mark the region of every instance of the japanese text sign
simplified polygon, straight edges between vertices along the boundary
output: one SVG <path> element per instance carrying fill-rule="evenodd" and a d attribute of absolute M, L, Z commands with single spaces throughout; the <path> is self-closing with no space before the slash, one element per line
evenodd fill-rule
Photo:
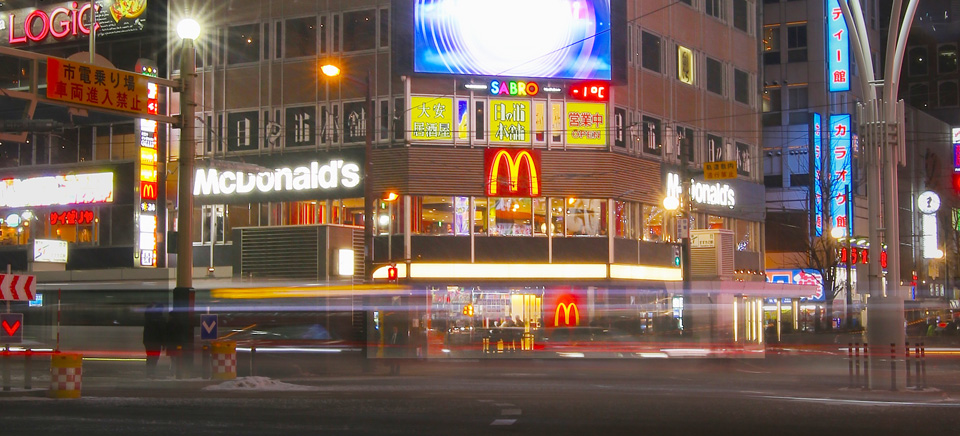
<path fill-rule="evenodd" d="M 411 101 L 412 105 L 410 113 L 411 127 L 411 140 L 419 141 L 430 140 L 445 140 L 449 141 L 453 139 L 452 129 L 454 117 L 453 99 L 449 98 L 420 96 L 412 96 Z"/>
<path fill-rule="evenodd" d="M 850 130 L 851 116 L 848 114 L 830 115 L 830 135 L 831 139 L 830 148 L 831 176 L 829 180 L 830 211 L 831 229 L 836 227 L 844 229 L 843 235 L 849 235 L 847 193 L 852 190 L 851 185 L 852 152 L 851 147 L 851 140 L 852 134 Z"/>
<path fill-rule="evenodd" d="M 822 172 L 822 116 L 818 113 L 813 113 L 813 152 L 814 156 L 813 160 L 814 166 L 814 199 L 815 229 L 815 236 L 821 236 L 823 233 L 823 199 Z"/>
<path fill-rule="evenodd" d="M 607 141 L 606 128 L 606 104 L 598 103 L 572 103 L 567 103 L 566 122 L 567 143 L 571 144 L 594 145 L 605 146 Z"/>
<path fill-rule="evenodd" d="M 704 163 L 704 177 L 706 180 L 733 179 L 737 177 L 737 161 L 720 161 L 718 162 L 708 162 Z"/>
<path fill-rule="evenodd" d="M 147 86 L 148 78 L 138 74 L 50 57 L 47 66 L 47 98 L 54 100 L 106 109 L 141 114 L 150 114 L 147 102 L 148 91 Z"/>
<path fill-rule="evenodd" d="M 490 130 L 491 141 L 510 143 L 529 143 L 531 140 L 529 132 L 531 128 L 530 111 L 531 107 L 529 101 L 511 100 L 490 100 Z"/>
<path fill-rule="evenodd" d="M 847 25 L 842 13 L 838 0 L 826 0 L 827 22 L 827 40 L 828 76 L 829 92 L 850 91 L 850 43 Z"/>

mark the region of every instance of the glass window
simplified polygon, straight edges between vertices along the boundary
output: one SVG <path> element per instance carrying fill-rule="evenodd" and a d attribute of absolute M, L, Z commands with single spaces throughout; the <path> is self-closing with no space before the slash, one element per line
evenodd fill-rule
<path fill-rule="evenodd" d="M 780 56 L 781 42 L 780 40 L 781 36 L 780 25 L 770 26 L 764 28 L 762 43 L 763 43 L 763 58 L 764 64 L 769 65 L 778 64 L 782 61 Z"/>
<path fill-rule="evenodd" d="M 705 14 L 709 15 L 719 19 L 723 19 L 723 0 L 705 0 Z"/>
<path fill-rule="evenodd" d="M 319 19 L 319 50 L 322 55 L 328 51 L 327 43 L 328 45 L 328 36 L 327 17 L 322 15 Z"/>
<path fill-rule="evenodd" d="M 380 10 L 379 24 L 380 26 L 380 47 L 387 47 L 389 44 L 390 34 L 389 9 L 384 8 Z"/>
<path fill-rule="evenodd" d="M 662 146 L 663 142 L 662 137 L 661 121 L 655 118 L 644 116 L 642 118 L 642 126 L 643 130 L 642 135 L 642 140 L 645 152 L 660 156 L 662 153 Z"/>
<path fill-rule="evenodd" d="M 333 25 L 332 29 L 333 39 L 332 41 L 333 45 L 331 51 L 336 52 L 341 50 L 340 43 L 340 15 L 338 14 L 333 16 Z"/>
<path fill-rule="evenodd" d="M 248 24 L 250 25 L 233 26 L 228 29 L 227 36 L 227 51 L 228 49 L 227 60 L 228 64 L 238 64 L 258 61 L 260 58 L 260 26 L 257 24 Z"/>
<path fill-rule="evenodd" d="M 707 162 L 724 161 L 723 139 L 719 136 L 708 134 L 706 135 L 707 147 Z"/>
<path fill-rule="evenodd" d="M 711 215 L 708 215 L 707 220 L 708 226 L 707 224 L 707 229 L 725 229 L 723 217 Z"/>
<path fill-rule="evenodd" d="M 753 157 L 752 148 L 747 144 L 738 142 L 736 143 L 737 155 L 737 166 L 739 174 L 749 176 L 752 171 L 753 162 L 752 157 Z"/>
<path fill-rule="evenodd" d="M 421 220 L 420 233 L 431 235 L 454 235 L 454 214 L 453 201 L 452 197 L 442 196 L 425 196 L 420 200 Z"/>
<path fill-rule="evenodd" d="M 762 121 L 764 126 L 774 126 L 781 125 L 782 120 L 781 115 L 782 106 L 781 105 L 781 88 L 766 88 L 762 95 Z"/>
<path fill-rule="evenodd" d="M 908 59 L 909 76 L 915 76 L 926 75 L 928 72 L 927 49 L 924 47 L 914 47 L 909 50 Z"/>
<path fill-rule="evenodd" d="M 285 47 L 285 57 L 289 58 L 305 56 L 312 56 L 316 55 L 317 37 L 316 17 L 307 17 L 287 20 L 285 25 L 286 31 L 284 43 Z"/>
<path fill-rule="evenodd" d="M 470 226 L 470 197 L 462 196 L 453 197 L 453 215 L 452 224 L 453 234 L 459 236 L 464 236 L 469 235 L 471 231 Z"/>
<path fill-rule="evenodd" d="M 950 73 L 957 72 L 958 68 L 958 60 L 957 45 L 953 44 L 944 44 L 938 47 L 938 73 Z"/>
<path fill-rule="evenodd" d="M 546 198 L 532 198 L 533 206 L 533 214 L 534 224 L 533 228 L 536 235 L 546 235 L 547 229 L 547 204 L 548 202 Z"/>
<path fill-rule="evenodd" d="M 807 29 L 806 25 L 801 25 L 799 26 L 791 26 L 787 28 L 788 38 L 788 62 L 803 62 L 807 61 Z"/>
<path fill-rule="evenodd" d="M 474 233 L 483 235 L 487 234 L 487 230 L 488 202 L 487 198 L 479 197 L 474 199 Z"/>
<path fill-rule="evenodd" d="M 929 106 L 929 87 L 925 84 L 911 84 L 909 90 L 909 97 L 911 105 L 920 108 L 925 108 Z"/>
<path fill-rule="evenodd" d="M 664 209 L 658 206 L 646 205 L 642 205 L 643 230 L 644 228 L 643 240 L 648 241 L 660 242 L 664 240 L 665 229 L 664 224 L 664 220 L 665 216 Z"/>
<path fill-rule="evenodd" d="M 788 89 L 788 106 L 790 110 L 808 110 L 808 87 L 792 87 Z"/>
<path fill-rule="evenodd" d="M 343 44 L 343 52 L 375 49 L 377 42 L 376 33 L 377 29 L 376 20 L 376 10 L 364 10 L 344 13 Z"/>
<path fill-rule="evenodd" d="M 944 81 L 939 84 L 939 107 L 950 107 L 958 105 L 958 83 L 955 81 Z"/>
<path fill-rule="evenodd" d="M 758 243 L 757 232 L 759 227 L 757 223 L 743 220 L 735 220 L 735 239 L 738 251 L 749 251 L 758 252 Z"/>
<path fill-rule="evenodd" d="M 352 199 L 334 200 L 333 205 L 331 210 L 332 214 L 331 221 L 336 224 L 364 226 L 363 216 L 364 208 L 363 199 Z"/>
<path fill-rule="evenodd" d="M 605 200 L 599 199 L 588 199 L 568 198 L 566 202 L 566 211 L 565 215 L 566 233 L 567 236 L 601 236 L 606 235 L 606 231 L 607 205 Z"/>
<path fill-rule="evenodd" d="M 682 153 L 686 153 L 687 158 L 689 162 L 694 161 L 695 151 L 695 134 L 693 128 L 678 126 L 677 129 L 677 137 L 679 150 L 677 150 L 678 156 Z"/>
<path fill-rule="evenodd" d="M 745 0 L 733 0 L 733 23 L 734 27 L 745 32 L 748 32 L 748 27 L 749 19 L 748 15 L 750 8 L 748 2 Z"/>
<path fill-rule="evenodd" d="M 528 236 L 532 235 L 532 211 L 530 198 L 488 198 L 488 222 L 489 234 L 493 236 Z"/>
<path fill-rule="evenodd" d="M 640 233 L 639 228 L 640 221 L 637 215 L 637 204 L 629 202 L 615 201 L 615 227 L 615 236 L 622 238 L 636 239 Z"/>
<path fill-rule="evenodd" d="M 721 62 L 717 60 L 708 57 L 706 60 L 706 71 L 707 87 L 708 91 L 721 95 L 723 95 L 723 66 Z"/>
<path fill-rule="evenodd" d="M 555 236 L 562 236 L 565 231 L 564 218 L 565 200 L 561 198 L 553 198 L 550 200 L 551 214 L 551 234 Z"/>
<path fill-rule="evenodd" d="M 736 101 L 748 105 L 750 104 L 750 96 L 749 75 L 747 72 L 736 69 L 734 69 L 734 96 Z"/>
<path fill-rule="evenodd" d="M 657 72 L 661 72 L 661 38 L 653 34 L 646 32 L 642 32 L 641 36 L 642 54 L 642 67 L 649 70 Z"/>

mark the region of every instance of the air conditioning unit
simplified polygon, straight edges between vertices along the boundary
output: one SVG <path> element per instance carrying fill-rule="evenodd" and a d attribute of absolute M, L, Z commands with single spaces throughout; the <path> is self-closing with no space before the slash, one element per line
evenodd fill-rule
<path fill-rule="evenodd" d="M 710 229 L 706 230 L 690 230 L 690 241 L 691 277 L 695 280 L 732 280 L 734 275 L 734 245 L 735 235 L 732 230 L 720 229 Z"/>

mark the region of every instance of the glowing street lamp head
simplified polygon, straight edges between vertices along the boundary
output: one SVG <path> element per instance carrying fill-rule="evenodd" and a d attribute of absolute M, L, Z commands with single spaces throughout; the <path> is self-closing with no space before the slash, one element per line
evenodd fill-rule
<path fill-rule="evenodd" d="M 839 239 L 845 236 L 845 228 L 841 227 L 837 226 L 839 227 L 833 227 L 831 231 L 831 236 L 836 239 Z"/>
<path fill-rule="evenodd" d="M 201 29 L 199 24 L 196 20 L 189 18 L 180 21 L 177 26 L 177 33 L 179 37 L 183 39 L 196 40 L 199 36 Z"/>
<path fill-rule="evenodd" d="M 678 198 L 673 196 L 666 196 L 663 201 L 663 205 L 665 209 L 673 211 L 679 209 L 680 202 Z"/>
<path fill-rule="evenodd" d="M 328 64 L 321 66 L 321 70 L 323 74 L 330 77 L 334 77 L 339 75 L 341 71 L 339 67 L 334 65 Z"/>

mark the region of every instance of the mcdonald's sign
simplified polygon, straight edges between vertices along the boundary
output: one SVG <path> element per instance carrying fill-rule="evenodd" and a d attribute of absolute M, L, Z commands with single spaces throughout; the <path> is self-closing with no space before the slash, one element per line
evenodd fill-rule
<path fill-rule="evenodd" d="M 580 326 L 585 319 L 586 314 L 581 314 L 580 308 L 578 304 L 578 299 L 574 294 L 564 293 L 557 297 L 552 313 L 548 313 L 546 321 L 548 327 L 573 327 Z"/>
<path fill-rule="evenodd" d="M 140 181 L 140 192 L 142 200 L 156 200 L 158 193 L 158 187 L 157 182 Z"/>
<path fill-rule="evenodd" d="M 484 159 L 486 194 L 493 197 L 514 197 L 518 196 L 539 197 L 541 190 L 541 181 L 540 174 L 541 168 L 540 151 L 527 149 L 489 148 L 485 150 Z"/>

